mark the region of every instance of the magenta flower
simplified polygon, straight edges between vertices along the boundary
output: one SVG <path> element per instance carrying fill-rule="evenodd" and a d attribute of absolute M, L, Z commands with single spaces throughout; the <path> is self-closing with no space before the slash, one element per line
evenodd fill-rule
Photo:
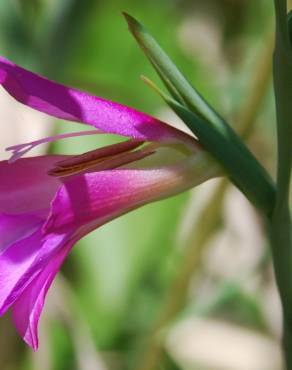
<path fill-rule="evenodd" d="M 218 167 L 200 147 L 194 138 L 154 118 L 130 108 L 56 83 L 26 70 L 0 57 L 0 83 L 8 93 L 21 103 L 39 111 L 64 120 L 75 121 L 93 126 L 94 130 L 52 137 L 26 144 L 17 145 L 7 149 L 14 151 L 10 161 L 0 161 L 0 314 L 4 314 L 10 307 L 16 328 L 25 341 L 36 351 L 38 344 L 37 327 L 47 291 L 66 257 L 75 243 L 90 231 L 119 216 L 150 202 L 170 196 L 190 188 L 219 174 Z M 128 137 L 127 141 L 102 148 L 80 155 L 49 155 L 26 158 L 19 158 L 25 153 L 38 144 L 71 136 L 100 134 L 100 132 Z"/>

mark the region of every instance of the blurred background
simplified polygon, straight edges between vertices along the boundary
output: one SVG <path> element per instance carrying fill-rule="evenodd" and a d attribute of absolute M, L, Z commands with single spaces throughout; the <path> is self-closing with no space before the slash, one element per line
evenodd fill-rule
<path fill-rule="evenodd" d="M 281 357 L 278 343 L 281 330 L 281 315 L 267 242 L 263 235 L 263 225 L 253 208 L 234 187 L 224 180 L 215 180 L 173 198 L 149 205 L 103 226 L 81 241 L 74 249 L 50 290 L 40 324 L 40 349 L 34 354 L 18 337 L 8 314 L 0 319 L 0 370 L 158 370 L 281 370 Z M 19 64 L 61 82 L 145 111 L 177 126 L 182 125 L 163 103 L 139 78 L 142 73 L 160 84 L 154 72 L 128 31 L 120 11 L 127 11 L 144 23 L 195 86 L 246 139 L 251 149 L 273 175 L 275 171 L 275 118 L 271 79 L 271 60 L 274 28 L 272 0 L 151 0 L 145 1 L 119 0 L 1 0 L 0 5 L 0 53 Z M 78 125 L 53 120 L 16 103 L 0 90 L 0 134 L 1 158 L 6 159 L 5 147 L 45 136 L 54 132 L 79 131 Z M 80 153 L 114 141 L 110 136 L 93 136 L 60 141 L 49 147 L 37 148 L 33 154 L 40 154 L 45 152 Z"/>

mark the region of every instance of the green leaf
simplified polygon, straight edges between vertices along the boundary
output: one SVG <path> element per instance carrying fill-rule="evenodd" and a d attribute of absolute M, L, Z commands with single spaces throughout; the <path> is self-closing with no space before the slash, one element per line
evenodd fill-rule
<path fill-rule="evenodd" d="M 239 137 L 227 123 L 205 100 L 191 85 L 145 28 L 142 25 L 129 15 L 124 13 L 130 29 L 132 33 L 161 78 L 173 98 L 169 98 L 160 91 L 160 93 L 168 104 L 195 134 L 201 143 L 224 167 L 234 183 L 255 205 L 269 215 L 274 207 L 275 192 L 273 183 L 266 171 L 249 150 Z M 155 88 L 157 92 L 160 89 Z"/>
<path fill-rule="evenodd" d="M 203 98 L 191 85 L 166 54 L 146 29 L 145 27 L 127 13 L 123 13 L 128 23 L 129 29 L 133 35 L 162 80 L 172 96 L 175 100 L 179 95 L 179 101 L 183 101 L 193 110 L 199 115 L 210 121 L 216 121 L 216 113 L 207 103 Z"/>
<path fill-rule="evenodd" d="M 237 145 L 220 134 L 193 112 L 175 100 L 163 93 L 154 83 L 143 76 L 143 80 L 154 89 L 186 124 L 197 137 L 199 141 L 208 152 L 210 152 L 223 167 L 230 176 L 234 184 L 246 195 L 248 199 L 260 209 L 269 215 L 272 211 L 274 202 L 275 192 L 273 185 L 265 174 L 254 171 L 249 157 L 245 155 Z"/>

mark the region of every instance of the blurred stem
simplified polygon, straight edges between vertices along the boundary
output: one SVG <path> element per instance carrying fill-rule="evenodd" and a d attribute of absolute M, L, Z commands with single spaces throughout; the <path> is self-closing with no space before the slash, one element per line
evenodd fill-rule
<path fill-rule="evenodd" d="M 225 196 L 230 183 L 227 179 L 222 179 L 217 186 L 198 218 L 198 220 L 187 240 L 185 254 L 176 278 L 171 285 L 156 324 L 148 340 L 146 349 L 138 363 L 137 370 L 156 370 L 161 362 L 164 350 L 164 344 L 163 331 L 173 320 L 184 305 L 186 300 L 189 286 L 194 273 L 199 268 L 203 253 L 211 236 L 218 227 Z M 242 106 L 237 121 L 240 134 L 245 138 L 249 137 L 254 127 L 254 123 L 270 83 L 272 67 L 273 37 L 269 34 L 265 43 L 266 46 L 260 55 L 254 69 L 254 74 L 251 79 L 250 93 L 247 99 Z"/>
<path fill-rule="evenodd" d="M 82 309 L 79 303 L 79 298 L 76 294 L 70 283 L 64 275 L 60 274 L 59 275 L 56 281 L 57 288 L 56 291 L 58 292 L 55 296 L 55 304 L 58 312 L 65 322 L 69 330 L 76 357 L 76 368 L 79 370 L 107 370 L 108 366 L 104 362 L 96 348 L 93 336 L 87 318 Z"/>
<path fill-rule="evenodd" d="M 275 274 L 283 309 L 283 348 L 285 356 L 287 370 L 292 370 L 292 260 L 292 253 L 291 216 L 289 206 L 289 199 L 292 159 L 292 127 L 291 123 L 292 111 L 292 107 L 291 103 L 292 99 L 292 55 L 288 31 L 287 16 L 287 7 L 286 0 L 274 0 L 276 16 L 276 41 L 274 57 L 274 87 L 276 103 L 277 120 L 278 155 L 276 204 L 272 217 L 268 220 L 271 242 L 273 259 Z"/>

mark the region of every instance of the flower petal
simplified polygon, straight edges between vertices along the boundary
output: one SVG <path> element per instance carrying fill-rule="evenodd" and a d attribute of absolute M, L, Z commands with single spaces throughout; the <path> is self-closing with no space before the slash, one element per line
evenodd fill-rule
<path fill-rule="evenodd" d="M 164 141 L 169 142 L 182 141 L 188 143 L 196 142 L 190 136 L 150 116 L 123 105 L 91 95 L 87 93 L 56 83 L 16 65 L 7 59 L 0 57 L 0 83 L 7 91 L 11 95 L 20 102 L 32 108 L 58 118 L 90 124 L 103 132 L 126 136 L 145 141 Z"/>
<path fill-rule="evenodd" d="M 43 269 L 48 263 L 70 239 L 72 233 L 54 234 L 44 235 L 40 227 L 39 229 L 26 238 L 17 241 L 9 246 L 5 250 L 0 256 L 0 315 L 7 311 L 7 310 L 19 297 L 32 281 Z"/>
<path fill-rule="evenodd" d="M 13 214 L 25 212 L 26 213 L 41 209 L 47 209 L 57 189 L 60 185 L 58 179 L 48 175 L 47 173 L 52 167 L 53 169 L 55 163 L 70 157 L 64 156 L 50 155 L 52 156 L 43 156 L 21 159 L 11 164 L 6 161 L 0 161 L 0 213 L 9 213 Z"/>
<path fill-rule="evenodd" d="M 38 212 L 30 214 L 28 213 L 20 214 L 8 214 L 0 213 L 0 256 L 6 249 L 10 245 L 18 241 L 28 237 L 36 231 L 43 223 L 46 218 L 43 212 Z"/>
<path fill-rule="evenodd" d="M 196 185 L 214 176 L 218 175 L 218 168 L 210 158 L 205 153 L 201 153 L 196 156 L 189 158 L 174 166 L 154 169 L 121 169 L 89 173 L 74 177 L 66 181 L 58 191 L 52 203 L 50 215 L 44 227 L 45 232 L 54 232 L 68 226 L 76 228 L 94 221 L 97 227 L 114 218 L 147 203 L 170 196 Z"/>
<path fill-rule="evenodd" d="M 73 243 L 69 243 L 56 254 L 49 262 L 45 268 L 30 284 L 25 290 L 14 304 L 12 310 L 12 317 L 19 334 L 23 337 L 24 341 L 36 351 L 38 347 L 38 323 L 43 307 L 47 292 L 53 280 L 60 268 L 65 258 L 69 252 Z"/>
<path fill-rule="evenodd" d="M 19 333 L 23 338 L 25 342 L 35 350 L 38 348 L 38 324 L 48 290 L 67 255 L 68 255 L 75 243 L 84 236 L 96 228 L 96 224 L 93 223 L 83 226 L 76 230 L 71 230 L 70 237 L 64 240 L 65 242 L 56 254 L 50 258 L 44 269 L 36 276 L 26 288 L 13 305 L 12 312 L 13 320 Z"/>

